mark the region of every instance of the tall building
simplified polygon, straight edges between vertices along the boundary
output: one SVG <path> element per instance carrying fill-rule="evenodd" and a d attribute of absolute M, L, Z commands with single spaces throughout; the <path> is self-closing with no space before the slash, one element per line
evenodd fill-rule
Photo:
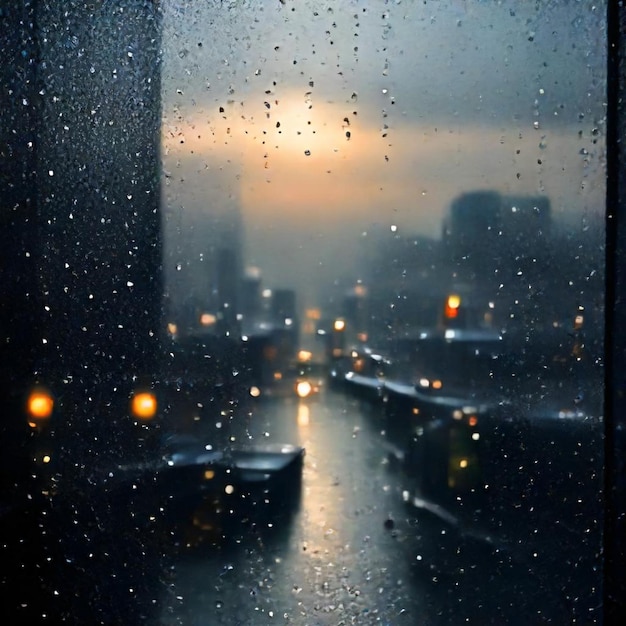
<path fill-rule="evenodd" d="M 239 310 L 245 320 L 255 320 L 261 313 L 261 287 L 262 281 L 260 271 L 256 268 L 247 268 L 241 280 L 241 284 Z"/>
<path fill-rule="evenodd" d="M 291 319 L 294 323 L 297 317 L 296 298 L 296 292 L 291 289 L 275 289 L 272 293 L 271 311 L 272 317 L 277 323 L 284 323 L 286 319 Z"/>

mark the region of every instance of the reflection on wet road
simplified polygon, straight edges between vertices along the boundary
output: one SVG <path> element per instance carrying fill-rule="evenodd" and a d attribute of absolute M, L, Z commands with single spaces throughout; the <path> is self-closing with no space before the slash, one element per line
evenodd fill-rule
<path fill-rule="evenodd" d="M 258 404 L 242 431 L 232 435 L 256 441 L 279 441 L 304 445 L 306 453 L 300 506 L 291 520 L 279 520 L 275 527 L 252 529 L 241 543 L 225 547 L 201 546 L 176 565 L 175 582 L 176 603 L 167 607 L 169 623 L 202 624 L 250 624 L 273 623 L 315 624 L 337 623 L 414 623 L 424 617 L 423 598 L 412 579 L 410 555 L 407 550 L 408 535 L 401 502 L 394 488 L 393 472 L 388 463 L 387 452 L 373 423 L 364 416 L 356 402 L 337 395 L 329 394 L 315 401 L 279 400 Z"/>
<path fill-rule="evenodd" d="M 440 527 L 414 518 L 401 502 L 401 482 L 377 414 L 355 400 L 329 392 L 310 402 L 279 398 L 256 405 L 246 419 L 232 421 L 230 437 L 238 441 L 295 443 L 307 448 L 300 501 L 290 515 L 262 520 L 222 543 L 195 541 L 199 545 L 178 552 L 171 571 L 169 595 L 162 603 L 162 624 L 215 624 L 241 625 L 274 624 L 378 624 L 543 623 L 561 609 L 547 601 L 540 585 L 499 557 L 478 551 L 465 560 L 452 554 L 453 567 L 447 572 L 431 569 L 428 554 L 444 545 Z"/>
<path fill-rule="evenodd" d="M 405 507 L 401 499 L 402 475 L 385 437 L 378 409 L 329 390 L 310 401 L 275 399 L 238 407 L 218 428 L 215 420 L 190 421 L 195 435 L 222 444 L 227 437 L 238 444 L 289 443 L 306 447 L 302 483 L 286 484 L 266 496 L 272 506 L 257 507 L 258 499 L 230 516 L 215 516 L 214 490 L 209 500 L 197 495 L 193 471 L 178 474 L 161 484 L 167 473 L 145 472 L 57 495 L 39 509 L 34 506 L 0 518 L 5 543 L 0 571 L 0 584 L 7 593 L 6 613 L 20 617 L 11 623 L 37 623 L 43 614 L 60 618 L 45 623 L 71 623 L 256 626 L 260 624 L 333 625 L 358 624 L 517 624 L 562 623 L 569 610 L 562 602 L 565 590 L 558 583 L 530 575 L 528 567 L 512 563 L 507 556 L 444 527 L 434 520 Z M 42 585 L 38 596 L 30 592 L 36 583 Z M 190 499 L 179 496 L 187 491 L 194 494 Z"/>

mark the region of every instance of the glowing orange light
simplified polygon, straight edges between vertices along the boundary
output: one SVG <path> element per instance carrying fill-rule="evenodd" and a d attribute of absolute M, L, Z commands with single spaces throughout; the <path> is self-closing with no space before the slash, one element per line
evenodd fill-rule
<path fill-rule="evenodd" d="M 472 427 L 476 426 L 478 422 L 478 420 L 476 416 L 470 416 L 468 420 L 469 425 Z"/>
<path fill-rule="evenodd" d="M 458 316 L 461 303 L 461 298 L 457 295 L 450 295 L 447 299 L 445 309 L 445 317 L 450 319 L 454 319 Z"/>
<path fill-rule="evenodd" d="M 200 324 L 203 326 L 210 326 L 214 325 L 217 321 L 217 317 L 213 314 L 209 313 L 203 313 L 200 317 Z"/>
<path fill-rule="evenodd" d="M 307 381 L 301 381 L 297 383 L 296 390 L 298 397 L 304 398 L 310 395 L 313 389 L 311 384 Z"/>
<path fill-rule="evenodd" d="M 335 319 L 333 327 L 336 332 L 340 332 L 345 330 L 346 324 L 345 320 L 341 319 Z"/>
<path fill-rule="evenodd" d="M 134 395 L 131 401 L 131 411 L 134 417 L 143 420 L 151 420 L 156 415 L 157 407 L 157 401 L 155 395 L 150 392 L 141 392 Z"/>
<path fill-rule="evenodd" d="M 447 303 L 450 308 L 456 309 L 460 308 L 461 300 L 460 296 L 456 295 L 450 295 L 448 298 Z"/>
<path fill-rule="evenodd" d="M 298 361 L 303 362 L 311 361 L 312 357 L 312 352 L 307 350 L 301 349 L 298 353 Z"/>
<path fill-rule="evenodd" d="M 31 418 L 39 420 L 46 420 L 50 418 L 52 414 L 54 406 L 54 400 L 48 392 L 41 390 L 35 390 L 30 395 L 27 402 L 27 409 Z"/>

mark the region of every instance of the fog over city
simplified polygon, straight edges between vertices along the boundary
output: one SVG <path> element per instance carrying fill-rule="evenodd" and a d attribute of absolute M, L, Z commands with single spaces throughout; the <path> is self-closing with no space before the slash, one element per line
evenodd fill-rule
<path fill-rule="evenodd" d="M 299 297 L 314 299 L 336 279 L 359 279 L 359 262 L 375 231 L 440 238 L 443 219 L 451 202 L 465 191 L 494 189 L 504 194 L 550 197 L 554 221 L 581 229 L 604 209 L 604 51 L 599 47 L 594 58 L 577 41 L 601 37 L 603 12 L 590 2 L 493 3 L 474 0 L 447 2 L 280 2 L 188 2 L 169 0 L 163 3 L 163 152 L 166 273 L 172 297 L 203 288 L 202 268 L 212 246 L 233 245 L 241 248 L 242 264 L 261 267 L 264 285 L 300 288 Z M 563 32 L 554 32 L 554 24 L 562 24 Z"/>

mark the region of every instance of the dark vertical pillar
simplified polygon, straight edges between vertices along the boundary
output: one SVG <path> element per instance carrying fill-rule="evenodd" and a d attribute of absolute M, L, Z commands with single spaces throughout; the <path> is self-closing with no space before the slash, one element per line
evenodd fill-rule
<path fill-rule="evenodd" d="M 605 499 L 606 505 L 604 554 L 605 562 L 604 614 L 606 624 L 620 624 L 626 609 L 626 372 L 626 331 L 623 323 L 626 304 L 626 155 L 624 143 L 626 136 L 626 90 L 625 86 L 626 68 L 626 8 L 622 2 L 610 2 L 608 10 L 609 43 L 608 68 L 608 101 L 607 149 L 608 185 L 607 202 L 606 341 L 605 345 L 606 369 L 605 422 L 606 426 L 605 469 Z"/>
<path fill-rule="evenodd" d="M 157 4 L 145 0 L 41 3 L 37 18 L 41 61 L 37 78 L 40 95 L 37 160 L 38 206 L 41 229 L 38 251 L 40 270 L 38 286 L 45 303 L 46 325 L 39 340 L 46 343 L 54 376 L 88 381 L 136 376 L 153 360 L 161 323 L 161 250 L 159 204 L 159 148 L 160 118 L 159 17 Z"/>
<path fill-rule="evenodd" d="M 160 68 L 160 13 L 156 0 L 24 0 L 0 0 L 0 536 L 0 601 L 3 616 L 11 623 L 140 623 L 156 608 L 160 552 L 149 544 L 149 529 L 139 527 L 137 520 L 146 519 L 146 491 L 132 491 L 122 483 L 79 482 L 98 466 L 132 456 L 134 442 L 121 436 L 130 388 L 138 378 L 155 373 L 161 326 L 161 246 L 159 206 Z M 27 429 L 23 403 L 26 391 L 35 380 L 51 388 L 57 400 L 55 450 L 67 458 L 66 466 L 76 470 L 54 495 L 43 499 L 31 477 L 34 472 L 30 447 L 35 434 Z"/>
<path fill-rule="evenodd" d="M 35 380 L 50 386 L 62 407 L 63 425 L 83 438 L 90 426 L 96 438 L 116 429 L 107 419 L 117 419 L 127 407 L 110 402 L 114 395 L 122 397 L 137 379 L 154 373 L 158 357 L 161 326 L 161 243 L 159 206 L 160 98 L 160 16 L 158 3 L 144 0 L 3 3 L 0 9 L 1 45 L 0 168 L 0 285 L 0 391 L 5 408 L 1 421 L 3 461 L 12 466 L 25 438 L 22 406 L 26 389 Z"/>
<path fill-rule="evenodd" d="M 15 3 L 6 1 L 0 4 L 0 161 L 0 403 L 2 407 L 0 419 L 0 494 L 15 490 L 27 468 L 26 440 L 28 435 L 26 421 L 13 418 L 23 410 L 22 382 L 30 376 L 40 348 L 36 338 L 41 322 L 41 299 L 37 289 L 37 264 L 35 252 L 39 230 L 37 175 L 37 137 L 39 109 L 39 98 L 36 87 L 39 58 L 36 40 L 36 2 Z"/>

